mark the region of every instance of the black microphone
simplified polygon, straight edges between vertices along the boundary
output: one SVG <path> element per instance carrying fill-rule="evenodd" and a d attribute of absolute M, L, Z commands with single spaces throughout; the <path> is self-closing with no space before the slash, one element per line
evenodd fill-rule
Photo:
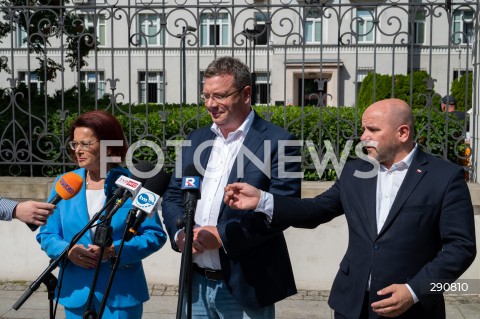
<path fill-rule="evenodd" d="M 160 202 L 159 200 L 167 190 L 170 179 L 170 174 L 167 173 L 162 169 L 159 173 L 146 181 L 144 186 L 134 200 L 132 204 L 137 209 L 133 221 L 130 221 L 131 225 L 126 236 L 126 241 L 128 241 L 136 235 L 139 228 L 147 216 L 151 217 L 155 212 Z M 134 215 L 135 211 L 133 208 L 133 212 L 130 213 Z"/>
<path fill-rule="evenodd" d="M 104 216 L 104 220 L 108 219 L 113 216 L 124 203 L 131 197 L 136 197 L 140 191 L 142 184 L 146 182 L 146 178 L 138 177 L 133 174 L 131 178 L 121 175 L 115 182 L 118 187 L 113 193 L 112 197 L 116 198 L 117 200 L 115 204 L 108 213 Z M 153 170 L 155 167 L 153 164 L 147 161 L 141 161 L 134 165 L 135 169 L 143 173 L 147 173 Z"/>
<path fill-rule="evenodd" d="M 114 194 L 117 189 L 118 189 L 118 185 L 116 185 L 116 182 L 120 176 L 125 176 L 130 177 L 130 173 L 128 169 L 120 166 L 118 166 L 109 170 L 106 175 L 104 183 L 104 192 L 108 201 Z M 138 179 L 134 178 L 134 179 L 138 181 Z"/>
<path fill-rule="evenodd" d="M 115 196 L 117 198 L 121 198 L 126 195 L 128 189 L 124 187 L 121 187 L 125 185 L 122 182 L 119 186 L 119 179 L 122 175 L 130 178 L 136 181 L 142 185 L 146 182 L 147 178 L 140 177 L 126 169 L 127 174 L 121 174 L 122 170 L 118 170 L 113 174 L 111 179 L 107 187 L 107 178 L 105 184 L 105 193 L 108 201 L 108 195 L 111 191 L 113 192 L 111 196 Z M 140 161 L 133 165 L 135 169 L 143 173 L 151 172 L 155 167 L 153 164 L 147 161 Z M 132 197 L 134 197 L 138 194 L 139 188 L 136 193 L 132 193 Z M 115 169 L 109 170 L 111 171 Z"/>
<path fill-rule="evenodd" d="M 197 202 L 201 197 L 201 179 L 200 175 L 193 164 L 188 164 L 184 170 L 184 173 L 182 179 L 182 184 L 181 188 L 183 191 L 183 202 L 185 214 L 184 218 L 177 221 L 177 226 L 179 229 L 184 227 L 185 225 L 186 216 L 189 214 L 194 214 L 196 207 Z"/>
<path fill-rule="evenodd" d="M 78 194 L 82 187 L 83 183 L 83 179 L 77 174 L 73 172 L 68 172 L 59 178 L 55 185 L 55 189 L 56 193 L 54 197 L 50 199 L 48 203 L 50 203 L 55 205 L 59 203 L 61 199 L 67 200 L 73 197 Z M 27 226 L 32 230 L 30 231 L 35 231 L 39 226 L 33 224 L 27 223 Z"/>

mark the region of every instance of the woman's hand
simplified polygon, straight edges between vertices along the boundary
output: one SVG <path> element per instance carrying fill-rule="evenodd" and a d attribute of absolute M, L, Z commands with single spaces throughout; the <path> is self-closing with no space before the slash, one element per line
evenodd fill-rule
<path fill-rule="evenodd" d="M 78 266 L 89 269 L 90 268 L 95 268 L 97 264 L 98 259 L 97 255 L 92 252 L 88 249 L 86 249 L 83 245 L 77 244 L 72 247 L 68 253 L 68 259 Z"/>
<path fill-rule="evenodd" d="M 116 251 L 114 246 L 113 244 L 109 247 L 105 247 L 104 253 L 103 256 L 102 261 L 106 261 L 110 259 L 110 257 L 116 256 Z M 88 247 L 88 251 L 94 254 L 98 257 L 100 254 L 101 247 L 100 247 L 96 245 L 90 245 L 89 243 Z"/>

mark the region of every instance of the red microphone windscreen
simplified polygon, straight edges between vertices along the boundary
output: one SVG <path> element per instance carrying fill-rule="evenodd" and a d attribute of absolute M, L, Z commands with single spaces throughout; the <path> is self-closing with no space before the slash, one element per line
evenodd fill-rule
<path fill-rule="evenodd" d="M 71 199 L 73 197 L 79 192 L 82 187 L 83 181 L 82 177 L 77 174 L 72 172 L 68 172 L 61 177 L 57 182 L 55 186 L 55 190 L 60 197 L 65 200 Z"/>

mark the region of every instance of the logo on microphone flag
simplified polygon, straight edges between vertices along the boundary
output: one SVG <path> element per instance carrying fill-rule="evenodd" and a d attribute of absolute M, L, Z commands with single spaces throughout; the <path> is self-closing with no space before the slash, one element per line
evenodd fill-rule
<path fill-rule="evenodd" d="M 154 193 L 150 192 L 146 192 L 138 195 L 136 199 L 138 208 L 146 208 L 155 205 L 158 200 L 158 198 Z"/>
<path fill-rule="evenodd" d="M 159 196 L 156 194 L 144 188 L 140 191 L 140 192 L 135 198 L 132 204 L 135 207 L 145 212 L 150 215 L 156 208 L 159 201 Z"/>
<path fill-rule="evenodd" d="M 182 180 L 182 188 L 183 190 L 194 189 L 199 189 L 200 187 L 200 177 L 196 176 L 192 176 L 194 177 L 183 177 Z"/>

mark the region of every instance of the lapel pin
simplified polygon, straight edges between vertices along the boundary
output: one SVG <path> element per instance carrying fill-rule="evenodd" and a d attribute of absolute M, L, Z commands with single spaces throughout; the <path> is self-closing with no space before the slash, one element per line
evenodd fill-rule
<path fill-rule="evenodd" d="M 418 173 L 422 173 L 422 170 L 418 169 L 415 171 Z"/>

